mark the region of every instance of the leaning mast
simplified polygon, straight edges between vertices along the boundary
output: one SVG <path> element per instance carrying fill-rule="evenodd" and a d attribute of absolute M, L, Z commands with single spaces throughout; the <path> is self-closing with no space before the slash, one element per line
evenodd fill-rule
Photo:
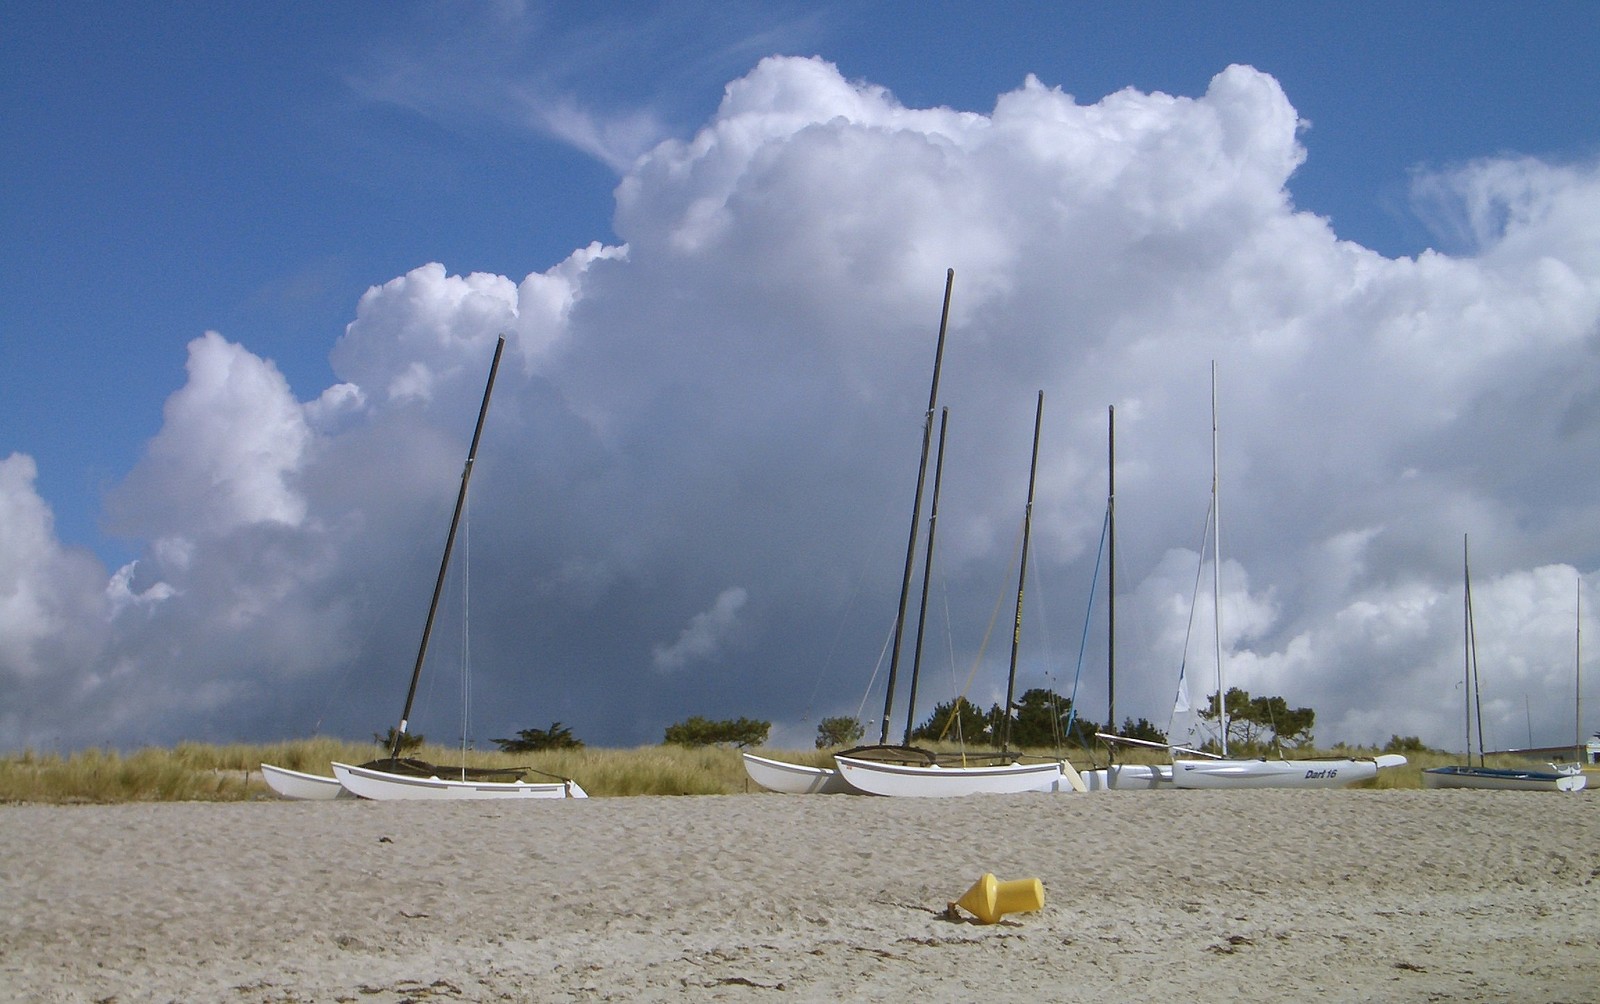
<path fill-rule="evenodd" d="M 1041 389 L 1038 393 L 1027 499 L 1024 516 L 1023 535 L 1012 643 L 1008 676 L 1007 698 L 1002 723 L 1001 752 L 1009 752 L 1010 725 L 1014 702 L 1014 688 L 1018 659 L 1029 546 L 1043 405 L 1045 393 Z"/>
<path fill-rule="evenodd" d="M 425 658 L 457 531 L 465 505 L 469 483 L 498 368 L 505 343 L 505 336 L 500 336 L 497 342 L 469 451 L 461 477 L 461 482 L 437 578 L 412 674 L 403 711 L 395 735 L 391 756 L 398 760 L 408 729 L 410 716 L 421 672 Z"/>

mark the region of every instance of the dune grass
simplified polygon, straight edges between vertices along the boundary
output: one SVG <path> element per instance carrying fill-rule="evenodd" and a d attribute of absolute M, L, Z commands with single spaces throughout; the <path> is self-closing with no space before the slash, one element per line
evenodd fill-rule
<path fill-rule="evenodd" d="M 308 773 L 331 776 L 330 761 L 361 763 L 383 754 L 374 744 L 314 737 L 271 744 L 214 745 L 185 742 L 171 748 L 147 748 L 128 753 L 91 749 L 64 755 L 27 752 L 0 757 L 0 802 L 99 803 L 150 801 L 233 801 L 276 798 L 263 781 L 259 767 L 263 762 Z M 522 754 L 471 752 L 464 759 L 473 767 L 527 766 L 549 774 L 576 779 L 592 797 L 761 793 L 746 775 L 737 748 L 660 745 L 629 749 L 589 748 Z M 1375 789 L 1420 788 L 1423 768 L 1460 763 L 1459 755 L 1433 751 L 1410 751 L 1407 765 L 1381 772 L 1378 778 L 1355 786 Z M 763 756 L 819 767 L 831 766 L 831 750 L 759 750 Z M 1118 752 L 1118 763 L 1167 763 L 1165 750 L 1128 748 Z M 439 764 L 458 764 L 462 758 L 458 750 L 428 745 L 413 755 Z M 1093 752 L 1070 751 L 1070 759 L 1082 770 L 1105 765 L 1104 749 Z M 1490 756 L 1490 766 L 1528 766 L 1528 762 L 1505 756 Z M 1329 755 L 1373 755 L 1373 750 L 1328 750 Z"/>
<path fill-rule="evenodd" d="M 0 757 L 0 803 L 33 802 L 61 804 L 154 801 L 231 801 L 277 798 L 261 777 L 261 763 L 331 777 L 330 762 L 362 763 L 385 754 L 373 744 L 318 738 L 267 744 L 210 745 L 186 742 L 171 748 L 147 748 L 128 753 L 93 748 L 63 755 L 30 751 Z M 441 764 L 493 767 L 525 766 L 549 774 L 576 779 L 591 796 L 721 794 L 744 793 L 750 786 L 737 750 L 713 747 L 694 749 L 672 746 L 653 746 L 634 749 L 584 749 L 521 754 L 470 752 L 463 758 L 459 750 L 427 745 L 406 754 Z"/>
<path fill-rule="evenodd" d="M 232 801 L 251 797 L 251 782 L 244 772 L 200 768 L 188 762 L 175 750 L 150 748 L 127 754 L 103 750 L 84 750 L 69 755 L 24 753 L 0 759 L 0 802 L 103 803 L 139 801 Z"/>

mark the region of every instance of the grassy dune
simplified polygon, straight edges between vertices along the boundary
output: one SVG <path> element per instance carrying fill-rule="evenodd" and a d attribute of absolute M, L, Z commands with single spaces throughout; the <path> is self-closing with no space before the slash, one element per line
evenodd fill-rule
<path fill-rule="evenodd" d="M 229 801 L 275 798 L 258 769 L 263 762 L 304 772 L 331 776 L 330 761 L 361 763 L 384 754 L 374 745 L 327 739 L 309 739 L 262 745 L 239 744 L 222 746 L 184 743 L 172 748 L 148 748 L 129 753 L 92 749 L 65 755 L 25 752 L 0 758 L 0 802 L 107 803 L 138 801 Z M 522 754 L 471 752 L 464 758 L 470 767 L 526 766 L 554 775 L 576 778 L 592 796 L 739 793 L 747 789 L 747 779 L 737 750 L 714 748 L 690 749 L 673 746 L 653 746 L 634 749 L 588 749 Z M 462 761 L 459 750 L 428 745 L 410 754 L 443 765 Z"/>
<path fill-rule="evenodd" d="M 381 754 L 373 744 L 324 739 L 306 739 L 263 745 L 210 745 L 187 742 L 172 748 L 148 748 L 129 753 L 90 749 L 66 755 L 26 752 L 0 757 L 0 802 L 103 803 L 138 801 L 230 801 L 275 798 L 260 776 L 259 765 L 264 762 L 310 773 L 330 775 L 329 761 L 360 763 Z M 516 755 L 493 752 L 469 753 L 468 765 L 486 767 L 528 766 L 551 774 L 577 779 L 591 796 L 730 794 L 760 791 L 747 779 L 738 750 L 718 747 L 690 748 L 663 745 L 623 749 L 590 748 Z M 1421 788 L 1421 769 L 1460 762 L 1457 755 L 1428 751 L 1410 753 L 1407 766 L 1385 771 L 1359 788 Z M 762 751 L 763 755 L 818 766 L 831 766 L 828 751 Z M 434 763 L 459 763 L 459 751 L 427 745 L 417 755 Z M 1167 757 L 1160 750 L 1128 750 L 1119 759 L 1125 763 L 1163 763 Z M 1104 765 L 1103 754 L 1070 753 L 1071 760 L 1081 769 Z M 1509 757 L 1490 757 L 1490 766 L 1527 766 Z M 1337 755 L 1371 755 L 1371 751 L 1340 750 Z"/>

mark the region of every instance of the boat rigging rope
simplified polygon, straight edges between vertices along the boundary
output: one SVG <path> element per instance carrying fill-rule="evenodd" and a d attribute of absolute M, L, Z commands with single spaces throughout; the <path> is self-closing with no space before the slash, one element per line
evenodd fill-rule
<path fill-rule="evenodd" d="M 947 666 L 949 670 L 952 689 L 955 689 L 955 654 L 950 612 L 948 582 L 941 573 L 940 582 L 940 601 L 944 616 L 944 636 L 947 653 Z M 964 747 L 965 737 L 957 719 L 955 740 Z M 948 722 L 944 732 L 948 732 L 949 727 Z"/>
<path fill-rule="evenodd" d="M 862 588 L 862 578 L 857 577 L 855 587 L 845 605 L 846 614 L 839 617 L 834 637 L 822 664 L 822 668 L 814 675 L 813 688 L 806 706 L 804 718 L 809 720 L 815 709 L 818 692 L 829 667 L 833 664 L 848 618 L 847 613 L 849 609 L 853 608 Z M 858 708 L 857 719 L 860 719 L 861 708 Z M 864 708 L 865 698 L 864 694 L 862 704 Z"/>
<path fill-rule="evenodd" d="M 886 636 L 878 658 L 862 696 L 856 715 L 856 720 L 861 723 L 867 701 L 870 696 L 878 674 L 882 668 L 894 636 L 894 627 L 892 623 Z"/>
<path fill-rule="evenodd" d="M 1111 519 L 1111 510 L 1108 504 L 1102 526 L 1102 533 L 1093 574 L 1089 600 L 1086 610 L 1077 663 L 1065 726 L 1062 730 L 1066 736 L 1070 736 L 1077 717 L 1077 694 L 1085 659 L 1085 652 L 1094 606 L 1094 598 L 1100 575 L 1101 563 L 1106 551 Z M 1059 732 L 1055 737 L 1059 747 L 1065 737 Z M 1053 716 L 1053 723 L 1059 725 L 1059 716 Z M 1107 729 L 1115 729 L 1115 723 L 1107 723 Z"/>
<path fill-rule="evenodd" d="M 966 680 L 952 705 L 951 713 L 938 735 L 938 741 L 944 739 L 959 716 L 962 699 L 966 698 L 978 669 L 982 664 L 985 652 L 1002 607 L 1007 597 L 1007 588 L 1003 586 L 998 596 L 988 624 Z M 1013 554 L 1013 564 L 1021 551 L 1023 531 L 1019 528 L 1016 544 Z"/>

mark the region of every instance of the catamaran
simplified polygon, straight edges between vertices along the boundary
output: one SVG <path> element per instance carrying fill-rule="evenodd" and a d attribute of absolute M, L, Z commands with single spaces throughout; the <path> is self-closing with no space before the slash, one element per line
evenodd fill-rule
<path fill-rule="evenodd" d="M 470 480 L 505 342 L 503 335 L 497 342 L 469 451 L 462 473 L 456 503 L 401 718 L 393 734 L 390 756 L 358 765 L 333 762 L 334 783 L 352 795 L 375 800 L 425 799 L 484 799 L 577 798 L 588 797 L 578 782 L 525 767 L 489 769 L 438 765 L 401 755 L 407 735 L 414 700 L 458 530 L 467 501 Z M 324 779 L 263 764 L 263 773 L 278 792 L 292 798 L 332 798 Z"/>
<path fill-rule="evenodd" d="M 1219 721 L 1215 741 L 1221 753 L 1214 753 L 1202 748 L 1212 741 L 1197 709 L 1189 699 L 1186 671 L 1181 669 L 1167 746 L 1172 759 L 1170 781 L 1155 770 L 1136 772 L 1128 786 L 1151 787 L 1171 786 L 1182 789 L 1219 789 L 1277 787 L 1306 788 L 1340 787 L 1376 777 L 1379 770 L 1405 764 L 1406 757 L 1394 753 L 1376 757 L 1244 758 L 1228 756 L 1228 718 L 1220 614 L 1220 570 L 1221 566 L 1216 365 L 1213 361 L 1211 407 L 1212 473 L 1210 510 L 1208 518 L 1212 556 L 1213 617 Z M 1108 740 L 1151 746 L 1160 744 L 1102 734 Z"/>
<path fill-rule="evenodd" d="M 1582 790 L 1587 786 L 1587 778 L 1579 764 L 1577 771 L 1560 769 L 1553 765 L 1547 770 L 1532 768 L 1490 768 L 1485 765 L 1481 711 L 1475 716 L 1473 707 L 1479 702 L 1479 678 L 1476 652 L 1467 536 L 1463 535 L 1464 626 L 1464 685 L 1466 716 L 1466 764 L 1428 768 L 1422 770 L 1422 782 L 1424 789 L 1467 788 L 1502 790 L 1537 790 L 1572 792 Z M 1472 766 L 1473 726 L 1475 719 L 1477 724 L 1478 765 Z"/>
<path fill-rule="evenodd" d="M 925 417 L 924 435 L 898 612 L 894 627 L 892 649 L 879 747 L 857 747 L 845 753 L 860 752 L 869 749 L 887 749 L 890 720 L 917 539 L 920 528 L 922 495 L 931 443 L 933 415 L 935 411 L 953 287 L 954 270 L 948 268 L 928 406 Z M 754 782 L 769 790 L 789 794 L 867 793 L 849 784 L 839 770 L 787 763 L 745 752 L 742 757 L 747 773 Z"/>
<path fill-rule="evenodd" d="M 1027 763 L 1008 753 L 939 753 L 910 746 L 918 668 L 914 660 L 904 745 L 890 745 L 889 738 L 901 650 L 921 519 L 922 505 L 948 322 L 954 271 L 949 269 L 947 277 L 908 542 L 878 744 L 844 750 L 834 756 L 836 770 L 786 763 L 746 752 L 742 758 L 750 779 L 767 789 L 787 793 L 848 793 L 890 795 L 929 796 L 1057 790 L 1064 782 L 1076 790 L 1084 790 L 1084 783 L 1068 763 L 1053 760 Z M 927 564 L 931 562 L 947 411 L 941 421 L 939 458 L 930 522 Z M 926 617 L 919 618 L 917 656 L 921 651 L 921 626 Z M 1033 462 L 1037 463 L 1038 429 L 1036 420 Z M 1030 475 L 1028 511 L 1031 517 L 1033 483 Z M 925 616 L 927 574 L 924 570 L 924 612 Z M 1012 680 L 1014 685 L 1015 657 L 1013 653 Z M 1021 594 L 1019 586 L 1018 611 L 1020 618 Z M 1012 697 L 1008 691 L 1008 718 Z"/>
<path fill-rule="evenodd" d="M 1086 791 L 1086 784 L 1065 758 L 1027 761 L 1009 752 L 1010 723 L 1012 714 L 1037 467 L 1044 398 L 1042 389 L 1037 400 L 1027 500 L 1025 510 L 1016 608 L 1005 711 L 1001 721 L 1000 752 L 978 754 L 956 753 L 942 754 L 911 747 L 909 723 L 915 715 L 908 709 L 907 745 L 900 747 L 876 747 L 836 754 L 834 759 L 844 780 L 857 789 L 876 795 L 912 797 L 948 797 L 982 793 L 1007 794 L 1069 790 Z"/>

